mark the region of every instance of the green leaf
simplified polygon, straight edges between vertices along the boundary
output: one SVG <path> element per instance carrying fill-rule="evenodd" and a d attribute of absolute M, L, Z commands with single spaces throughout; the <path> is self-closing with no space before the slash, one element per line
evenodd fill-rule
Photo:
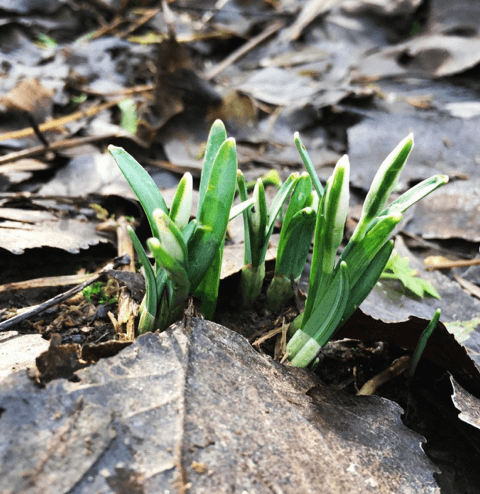
<path fill-rule="evenodd" d="M 324 236 L 325 240 L 325 253 L 329 256 L 328 263 L 323 262 L 323 268 L 328 272 L 332 271 L 336 253 L 342 241 L 348 209 L 349 199 L 349 180 L 350 166 L 348 158 L 345 154 L 337 163 L 333 173 L 329 180 L 329 185 L 325 192 L 324 210 L 325 218 Z"/>
<path fill-rule="evenodd" d="M 185 244 L 183 235 L 172 219 L 160 209 L 157 209 L 152 213 L 159 233 L 158 239 L 164 249 L 174 258 L 180 263 L 185 270 L 189 269 L 187 264 L 188 254 L 187 245 Z"/>
<path fill-rule="evenodd" d="M 268 212 L 268 223 L 262 250 L 261 257 L 264 262 L 270 238 L 274 228 L 277 217 L 281 209 L 292 189 L 295 185 L 299 177 L 298 172 L 294 172 L 289 176 L 275 196 Z"/>
<path fill-rule="evenodd" d="M 391 239 L 385 243 L 370 263 L 364 270 L 355 285 L 350 287 L 350 291 L 346 308 L 340 324 L 345 323 L 370 293 L 378 281 L 391 255 L 393 249 L 394 243 Z"/>
<path fill-rule="evenodd" d="M 199 200 L 197 210 L 197 217 L 199 216 L 202 210 L 204 201 L 207 191 L 213 166 L 217 155 L 220 148 L 227 138 L 226 130 L 222 121 L 217 119 L 213 124 L 210 130 L 207 142 L 199 189 Z"/>
<path fill-rule="evenodd" d="M 314 242 L 311 265 L 309 280 L 309 284 L 308 295 L 305 306 L 304 315 L 305 321 L 309 318 L 315 304 L 315 300 L 325 292 L 331 278 L 325 276 L 323 269 L 321 269 L 322 260 L 324 252 L 324 244 L 325 246 L 323 231 L 325 223 L 325 218 L 321 210 L 323 206 L 322 204 L 324 201 L 322 200 L 317 214 L 314 237 Z"/>
<path fill-rule="evenodd" d="M 235 191 L 237 164 L 236 146 L 234 138 L 228 138 L 221 146 L 217 154 L 213 165 L 203 201 L 202 207 L 197 217 L 199 225 L 210 227 L 215 238 L 218 243 L 223 240 L 228 222 L 231 208 Z"/>
<path fill-rule="evenodd" d="M 156 280 L 151 264 L 141 243 L 132 227 L 128 224 L 127 231 L 131 239 L 140 261 L 144 269 L 146 289 L 145 294 L 145 309 L 155 318 L 158 302 Z"/>
<path fill-rule="evenodd" d="M 277 276 L 284 274 L 288 280 L 292 274 L 295 280 L 299 278 L 305 266 L 310 246 L 311 245 L 316 223 L 316 212 L 311 208 L 304 208 L 296 213 L 287 226 L 283 225 L 278 246 L 275 274 Z"/>
<path fill-rule="evenodd" d="M 318 211 L 319 203 L 319 198 L 317 193 L 314 189 L 308 197 L 304 204 L 304 207 L 310 207 L 316 212 Z"/>
<path fill-rule="evenodd" d="M 188 260 L 189 272 L 188 270 L 192 293 L 196 290 L 203 278 L 218 249 L 218 245 L 213 237 L 211 228 L 202 225 L 198 225 L 188 244 Z"/>
<path fill-rule="evenodd" d="M 342 317 L 347 303 L 349 291 L 349 285 L 347 268 L 346 264 L 342 262 L 339 269 L 334 277 L 330 286 L 322 300 L 317 304 L 308 320 L 303 319 L 301 329 L 297 331 L 287 345 L 287 349 L 289 353 L 289 359 L 294 366 L 301 367 L 306 367 L 316 358 L 322 346 L 326 344 L 334 334 Z"/>
<path fill-rule="evenodd" d="M 247 208 L 243 211 L 244 231 L 244 265 L 252 264 L 252 256 L 250 238 L 251 236 L 249 224 L 250 210 L 251 209 Z M 247 190 L 244 176 L 241 170 L 237 170 L 237 184 L 240 198 L 244 204 L 248 199 L 248 194 Z M 253 197 L 252 199 L 251 199 L 253 204 Z"/>
<path fill-rule="evenodd" d="M 384 272 L 381 274 L 380 278 L 385 279 L 398 279 L 409 290 L 422 299 L 427 295 L 440 299 L 441 297 L 429 281 L 417 277 L 417 271 L 409 267 L 409 257 L 401 258 L 398 253 L 395 253 L 386 264 Z"/>
<path fill-rule="evenodd" d="M 217 303 L 219 288 L 224 246 L 224 242 L 222 242 L 213 259 L 195 294 L 197 296 L 201 299 L 201 310 L 204 317 L 209 320 L 213 320 L 215 313 Z"/>
<path fill-rule="evenodd" d="M 138 333 L 143 334 L 147 332 L 154 332 L 156 329 L 155 320 L 155 316 L 149 312 L 146 309 L 141 312 L 139 320 Z"/>
<path fill-rule="evenodd" d="M 324 190 L 319 180 L 317 175 L 313 164 L 310 158 L 306 149 L 301 140 L 298 132 L 294 132 L 294 141 L 296 145 L 298 151 L 301 157 L 305 167 L 311 178 L 315 189 L 319 198 L 323 197 Z"/>
<path fill-rule="evenodd" d="M 309 317 L 313 309 L 324 295 L 331 281 L 331 277 L 334 272 L 337 250 L 342 240 L 348 207 L 349 197 L 349 162 L 346 154 L 338 162 L 332 175 L 327 182 L 317 217 L 317 224 L 314 237 L 314 244 L 312 260 L 312 270 L 310 276 L 308 296 L 305 307 L 306 321 Z M 318 220 L 320 213 L 322 219 Z M 349 260 L 345 260 L 349 266 Z"/>
<path fill-rule="evenodd" d="M 390 204 L 378 216 L 384 216 L 392 213 L 393 212 L 399 212 L 403 213 L 414 204 L 428 195 L 439 187 L 449 182 L 448 176 L 444 175 L 435 175 L 423 181 L 411 188 Z"/>
<path fill-rule="evenodd" d="M 267 291 L 267 308 L 272 311 L 278 311 L 288 300 L 292 298 L 293 294 L 292 284 L 290 279 L 283 274 L 278 274 L 280 275 L 275 275 L 270 284 Z"/>
<path fill-rule="evenodd" d="M 172 311 L 187 299 L 190 288 L 190 285 L 187 272 L 182 264 L 164 248 L 158 239 L 154 238 L 147 239 L 147 244 L 154 257 L 156 262 L 166 270 L 173 285 L 173 292 L 170 299 L 170 311 Z"/>
<path fill-rule="evenodd" d="M 263 247 L 266 240 L 267 210 L 264 186 L 260 178 L 258 179 L 253 194 L 253 204 L 250 209 L 250 213 L 248 218 L 249 222 L 250 241 L 252 256 L 252 267 L 259 267 L 264 261 L 264 255 L 262 258 Z"/>
<path fill-rule="evenodd" d="M 349 267 L 350 285 L 354 286 L 360 278 L 369 264 L 387 241 L 397 224 L 401 221 L 402 217 L 401 213 L 396 212 L 384 217 L 365 235 L 359 243 L 355 244 L 352 249 L 345 249 L 340 258 L 341 260 L 346 262 Z"/>
<path fill-rule="evenodd" d="M 178 185 L 176 191 L 170 210 L 169 216 L 175 223 L 181 231 L 186 226 L 189 221 L 192 209 L 193 181 L 192 175 L 188 172 L 183 176 Z"/>
<path fill-rule="evenodd" d="M 437 309 L 435 313 L 427 327 L 423 332 L 414 351 L 408 368 L 406 372 L 406 377 L 413 377 L 414 374 L 420 359 L 424 351 L 428 341 L 431 336 L 436 328 L 440 318 L 441 310 Z"/>
<path fill-rule="evenodd" d="M 158 208 L 168 214 L 167 206 L 161 193 L 153 180 L 141 165 L 129 154 L 121 148 L 111 145 L 107 148 L 113 156 L 117 164 L 133 190 L 144 210 L 150 225 L 154 237 L 158 237 L 158 231 L 153 216 L 153 211 Z"/>
<path fill-rule="evenodd" d="M 297 212 L 306 207 L 306 202 L 309 200 L 312 193 L 312 181 L 308 173 L 304 172 L 299 177 L 296 184 L 290 200 L 288 206 L 283 223 L 282 228 L 287 227 L 292 218 L 297 214 Z"/>
<path fill-rule="evenodd" d="M 245 265 L 242 267 L 240 284 L 241 288 L 242 302 L 243 307 L 249 308 L 253 307 L 259 295 L 260 295 L 265 277 L 265 263 L 261 263 L 259 266 Z"/>
<path fill-rule="evenodd" d="M 275 169 L 271 169 L 270 171 L 258 178 L 262 180 L 264 187 L 269 186 L 274 186 L 279 189 L 282 185 L 278 171 Z M 246 188 L 249 193 L 254 189 L 256 184 L 256 180 L 252 180 L 246 183 Z"/>
<path fill-rule="evenodd" d="M 413 134 L 410 134 L 398 144 L 396 148 L 388 155 L 378 170 L 371 185 L 370 189 L 364 202 L 361 218 L 351 238 L 352 242 L 357 242 L 362 239 L 370 222 L 377 217 L 384 207 L 390 195 L 397 183 L 400 174 L 413 147 Z"/>
<path fill-rule="evenodd" d="M 197 227 L 188 244 L 189 273 L 193 291 L 195 290 L 209 267 L 220 244 L 224 240 L 235 191 L 237 168 L 237 159 L 235 142 L 234 138 L 229 138 L 220 147 L 211 170 L 210 177 L 203 201 L 203 205 L 197 219 Z"/>
<path fill-rule="evenodd" d="M 196 227 L 197 227 L 197 223 L 196 219 L 194 219 L 188 223 L 182 231 L 182 235 L 185 243 L 187 246 L 189 242 L 191 237 L 195 231 Z"/>
<path fill-rule="evenodd" d="M 254 201 L 253 197 L 250 199 L 246 200 L 235 206 L 231 209 L 229 217 L 229 221 L 233 220 L 235 218 L 241 214 L 248 208 L 253 205 Z"/>

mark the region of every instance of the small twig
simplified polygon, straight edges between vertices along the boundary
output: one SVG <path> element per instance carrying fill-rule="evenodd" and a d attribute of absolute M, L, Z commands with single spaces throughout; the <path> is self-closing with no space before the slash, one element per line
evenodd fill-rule
<path fill-rule="evenodd" d="M 125 99 L 124 97 L 96 106 L 94 106 L 82 111 L 75 112 L 69 115 L 53 120 L 49 121 L 38 126 L 39 131 L 42 132 L 61 129 L 63 125 L 81 119 L 81 118 L 94 116 L 100 112 L 116 105 Z M 33 136 L 35 132 L 33 128 L 29 127 L 28 128 L 5 133 L 0 136 L 0 141 L 3 141 L 11 139 L 16 139 Z"/>
<path fill-rule="evenodd" d="M 34 132 L 37 137 L 44 145 L 47 151 L 50 147 L 50 144 L 46 138 L 40 130 L 36 121 L 33 115 L 29 112 L 25 112 L 27 118 Z"/>
<path fill-rule="evenodd" d="M 26 158 L 30 157 L 41 156 L 50 151 L 68 149 L 82 145 L 95 143 L 116 138 L 119 135 L 111 133 L 99 136 L 91 136 L 67 139 L 62 140 L 51 144 L 49 148 L 45 148 L 45 146 L 36 146 L 20 151 L 10 153 L 0 158 L 0 165 L 2 165 Z"/>
<path fill-rule="evenodd" d="M 199 25 L 199 29 L 201 29 L 206 26 L 211 19 L 227 4 L 229 0 L 217 0 L 217 1 L 213 9 L 205 12 L 202 17 Z"/>
<path fill-rule="evenodd" d="M 124 256 L 115 258 L 113 262 L 108 264 L 94 276 L 88 280 L 67 291 L 48 300 L 41 304 L 32 307 L 28 310 L 1 323 L 0 324 L 0 332 L 5 331 L 14 325 L 42 312 L 51 307 L 67 300 L 84 289 L 86 287 L 99 280 L 99 278 L 109 271 L 109 270 L 117 268 L 119 266 L 130 262 L 130 257 L 126 255 Z"/>
<path fill-rule="evenodd" d="M 116 17 L 110 24 L 106 25 L 103 26 L 92 34 L 91 39 L 94 40 L 100 38 L 100 37 L 110 33 L 113 31 L 123 23 L 127 21 L 122 17 Z"/>
<path fill-rule="evenodd" d="M 155 84 L 144 84 L 133 87 L 119 90 L 103 92 L 95 90 L 85 86 L 76 85 L 71 87 L 72 88 L 84 93 L 94 96 L 101 97 L 126 96 L 125 97 L 145 92 L 149 92 L 155 89 Z"/>
<path fill-rule="evenodd" d="M 267 27 L 264 31 L 247 42 L 221 62 L 204 76 L 208 80 L 212 80 L 231 65 L 266 39 L 274 34 L 282 28 L 286 24 L 282 21 L 277 21 Z"/>
<path fill-rule="evenodd" d="M 2 285 L 0 285 L 0 293 L 8 292 L 12 292 L 29 289 L 36 288 L 55 287 L 68 285 L 72 285 L 85 282 L 96 274 L 81 274 L 79 275 L 71 275 L 42 278 L 10 283 Z"/>
<path fill-rule="evenodd" d="M 309 0 L 303 4 L 302 9 L 296 20 L 282 35 L 282 40 L 287 41 L 296 41 L 301 35 L 305 28 L 320 16 L 326 13 L 342 2 L 344 0 Z"/>
<path fill-rule="evenodd" d="M 443 258 L 439 256 L 432 256 L 424 260 L 424 267 L 428 270 L 433 270 L 450 269 L 462 267 L 467 267 L 471 266 L 480 265 L 480 258 L 478 258 L 467 260 L 451 260 Z"/>
<path fill-rule="evenodd" d="M 430 248 L 438 252 L 441 252 L 445 254 L 454 255 L 466 258 L 464 259 L 469 259 L 468 254 L 464 254 L 459 252 L 455 252 L 453 251 L 439 246 L 434 243 L 424 239 L 420 236 L 404 230 L 401 230 L 399 233 L 403 236 L 409 237 L 417 242 L 423 246 Z"/>
<path fill-rule="evenodd" d="M 182 174 L 188 171 L 196 178 L 200 178 L 201 174 L 201 167 L 197 167 L 185 165 L 177 165 L 173 163 L 166 161 L 155 159 L 147 159 L 142 160 L 142 163 L 153 166 L 158 167 L 162 169 L 170 171 L 174 173 Z"/>
<path fill-rule="evenodd" d="M 278 327 L 271 330 L 266 333 L 257 339 L 252 343 L 253 346 L 257 346 L 258 347 L 265 341 L 272 338 L 277 335 L 282 333 L 283 327 L 282 325 L 282 327 Z"/>
<path fill-rule="evenodd" d="M 385 383 L 389 381 L 406 371 L 409 365 L 410 359 L 411 359 L 410 355 L 405 355 L 395 360 L 390 367 L 378 374 L 374 377 L 365 383 L 362 387 L 358 392 L 357 395 L 373 395 L 380 386 Z"/>
<path fill-rule="evenodd" d="M 114 325 L 116 333 L 124 334 L 126 341 L 133 341 L 135 337 L 135 320 L 139 310 L 138 304 L 134 301 L 130 290 L 125 287 L 121 287 L 118 299 L 117 324 Z M 135 272 L 135 253 L 133 245 L 127 231 L 128 222 L 123 215 L 117 221 L 117 253 L 120 255 L 125 252 L 130 258 L 130 262 L 121 268 L 125 271 Z"/>
<path fill-rule="evenodd" d="M 160 7 L 155 9 L 147 9 L 143 14 L 140 19 L 134 22 L 123 32 L 118 34 L 118 38 L 124 38 L 132 33 L 155 17 L 162 9 Z"/>
<path fill-rule="evenodd" d="M 474 283 L 471 282 L 465 279 L 454 273 L 454 277 L 455 279 L 460 285 L 469 295 L 474 296 L 479 299 L 480 299 L 480 287 Z"/>

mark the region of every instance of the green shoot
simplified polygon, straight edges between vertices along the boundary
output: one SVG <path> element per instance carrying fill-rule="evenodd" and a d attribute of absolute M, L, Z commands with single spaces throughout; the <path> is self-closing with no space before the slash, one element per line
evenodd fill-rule
<path fill-rule="evenodd" d="M 371 291 L 384 271 L 393 250 L 393 243 L 389 238 L 402 218 L 402 214 L 411 206 L 440 186 L 448 182 L 448 176 L 438 175 L 426 180 L 409 190 L 388 206 L 386 204 L 413 147 L 413 135 L 406 137 L 385 160 L 378 171 L 366 198 L 359 224 L 338 260 L 336 254 L 342 240 L 348 206 L 349 161 L 346 156 L 341 158 L 323 190 L 319 182 L 307 152 L 296 132 L 295 142 L 320 200 L 316 217 L 313 252 L 309 283 L 309 290 L 304 312 L 298 316 L 291 326 L 297 330 L 287 345 L 288 357 L 293 365 L 304 367 L 309 365 L 314 361 L 320 350 L 354 312 Z M 410 285 L 412 273 L 399 272 Z M 422 285 L 416 279 L 415 289 Z"/>
<path fill-rule="evenodd" d="M 296 184 L 299 177 L 298 173 L 293 173 L 285 181 L 276 195 L 268 211 L 266 203 L 264 186 L 262 180 L 258 179 L 254 189 L 252 206 L 243 212 L 244 218 L 245 241 L 244 260 L 245 264 L 242 269 L 241 280 L 241 293 L 243 306 L 248 308 L 252 307 L 260 294 L 265 276 L 265 259 L 270 238 L 278 215 L 292 189 Z M 243 174 L 238 170 L 237 175 L 238 190 L 242 201 L 247 201 L 247 188 Z"/>
<path fill-rule="evenodd" d="M 409 366 L 406 372 L 406 376 L 411 378 L 414 374 L 429 339 L 433 333 L 439 321 L 441 313 L 441 309 L 437 309 L 432 319 L 425 330 L 423 332 L 419 340 L 411 358 Z"/>
<path fill-rule="evenodd" d="M 275 271 L 275 275 L 267 291 L 267 307 L 272 310 L 277 310 L 289 299 L 293 296 L 291 280 L 298 281 L 305 266 L 315 227 L 318 204 L 318 197 L 316 192 L 312 190 L 312 181 L 308 173 L 303 173 L 298 180 L 288 206 L 286 214 L 283 222 L 278 245 Z"/>
<path fill-rule="evenodd" d="M 139 200 L 149 221 L 153 236 L 146 242 L 155 262 L 152 266 L 144 249 L 132 228 L 127 228 L 142 265 L 146 281 L 146 294 L 141 306 L 139 332 L 164 329 L 180 316 L 188 297 L 194 294 L 201 299 L 203 309 L 209 318 L 213 317 L 217 298 L 223 249 L 228 221 L 234 216 L 242 213 L 251 203 L 241 204 L 232 211 L 232 206 L 236 185 L 237 162 L 235 140 L 227 138 L 224 124 L 218 120 L 213 124 L 207 141 L 204 164 L 201 178 L 197 219 L 190 220 L 192 201 L 192 176 L 186 172 L 178 186 L 169 212 L 160 191 L 148 174 L 138 162 L 122 149 L 112 146 L 108 147 Z"/>

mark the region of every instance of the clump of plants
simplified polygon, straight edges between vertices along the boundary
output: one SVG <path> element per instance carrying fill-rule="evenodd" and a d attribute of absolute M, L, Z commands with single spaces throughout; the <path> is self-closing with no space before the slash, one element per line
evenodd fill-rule
<path fill-rule="evenodd" d="M 392 254 L 393 242 L 390 237 L 407 209 L 448 181 L 448 176 L 437 175 L 420 183 L 387 205 L 388 200 L 397 183 L 399 175 L 413 147 L 413 136 L 409 135 L 394 149 L 379 168 L 366 198 L 358 225 L 342 253 L 336 257 L 343 238 L 348 208 L 350 163 L 346 155 L 340 159 L 323 189 L 308 154 L 297 132 L 294 139 L 307 171 L 301 175 L 294 173 L 281 185 L 270 207 L 266 204 L 264 184 L 260 178 L 255 184 L 253 197 L 249 200 L 244 175 L 238 170 L 234 138 L 227 139 L 224 124 L 218 120 L 213 125 L 207 141 L 200 185 L 197 218 L 190 220 L 192 197 L 192 176 L 187 172 L 179 183 L 172 205 L 169 211 L 160 191 L 146 171 L 123 149 L 111 146 L 110 150 L 138 198 L 147 216 L 153 234 L 146 242 L 154 260 L 153 266 L 133 229 L 129 227 L 129 233 L 141 262 L 146 281 L 146 294 L 141 306 L 139 332 L 163 329 L 180 317 L 188 297 L 193 295 L 201 299 L 203 315 L 211 320 L 215 312 L 226 231 L 229 220 L 243 213 L 245 234 L 244 265 L 241 275 L 240 295 L 244 308 L 253 307 L 261 292 L 265 277 L 265 256 L 275 223 L 288 199 L 278 246 L 275 275 L 267 290 L 267 306 L 278 310 L 292 295 L 292 284 L 298 280 L 304 268 L 313 237 L 313 252 L 308 295 L 304 310 L 292 323 L 293 336 L 287 344 L 288 358 L 292 365 L 305 367 L 314 361 L 320 350 L 359 306 L 380 278 Z M 236 187 L 243 202 L 232 208 Z"/>
<path fill-rule="evenodd" d="M 146 282 L 146 293 L 140 309 L 139 332 L 163 330 L 180 317 L 189 296 L 194 295 L 201 299 L 203 312 L 206 318 L 213 317 L 217 300 L 223 251 L 228 221 L 243 211 L 251 202 L 232 208 L 236 184 L 237 160 L 235 140 L 227 137 L 223 123 L 218 120 L 212 126 L 207 143 L 200 184 L 197 218 L 190 220 L 192 205 L 192 193 L 193 183 L 191 174 L 187 172 L 180 181 L 172 204 L 169 211 L 159 189 L 144 168 L 130 155 L 122 149 L 114 146 L 108 146 L 119 167 L 135 193 L 146 214 L 153 236 L 146 241 L 154 260 L 152 265 L 143 246 L 132 228 L 126 227 L 141 262 Z"/>
<path fill-rule="evenodd" d="M 339 160 L 323 191 L 317 188 L 321 197 L 317 211 L 308 294 L 304 311 L 292 322 L 292 329 L 297 329 L 287 345 L 288 357 L 294 366 L 307 367 L 316 357 L 321 349 L 356 310 L 374 287 L 389 261 L 393 248 L 393 242 L 390 237 L 407 209 L 440 186 L 448 182 L 448 176 L 436 175 L 416 185 L 387 206 L 387 202 L 398 181 L 399 176 L 413 147 L 413 135 L 409 135 L 387 156 L 375 176 L 364 203 L 359 223 L 342 253 L 337 260 L 337 251 L 342 241 L 348 208 L 350 163 L 346 155 Z M 307 169 L 314 181 L 316 176 L 307 153 L 296 132 L 295 142 Z"/>

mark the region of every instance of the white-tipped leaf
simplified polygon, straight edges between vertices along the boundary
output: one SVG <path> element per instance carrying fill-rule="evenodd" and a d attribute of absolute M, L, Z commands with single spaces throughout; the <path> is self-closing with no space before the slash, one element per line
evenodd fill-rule
<path fill-rule="evenodd" d="M 235 218 L 239 215 L 241 214 L 251 206 L 253 205 L 254 199 L 252 198 L 238 204 L 231 209 L 229 217 L 229 221 L 233 220 Z"/>
<path fill-rule="evenodd" d="M 409 134 L 406 138 L 402 140 L 390 154 L 386 158 L 378 170 L 374 178 L 364 203 L 361 217 L 358 225 L 352 237 L 353 241 L 359 241 L 363 236 L 369 224 L 384 208 L 390 195 L 397 184 L 399 176 L 413 148 L 414 143 L 413 138 L 413 134 Z"/>
<path fill-rule="evenodd" d="M 264 186 L 262 181 L 259 177 L 257 180 L 253 194 L 253 203 L 250 209 L 249 221 L 250 243 L 252 259 L 252 265 L 256 267 L 260 265 L 264 260 L 262 257 L 263 246 L 266 240 L 267 210 Z"/>
<path fill-rule="evenodd" d="M 154 219 L 159 233 L 159 240 L 163 248 L 175 259 L 183 266 L 185 266 L 187 259 L 187 247 L 184 241 L 182 233 L 172 220 L 161 209 L 156 209 L 153 214 Z"/>
<path fill-rule="evenodd" d="M 394 212 L 404 213 L 411 206 L 431 193 L 439 187 L 449 182 L 449 177 L 445 175 L 435 175 L 421 182 L 408 190 L 397 199 L 387 206 L 378 216 L 384 216 Z"/>
<path fill-rule="evenodd" d="M 181 230 L 186 226 L 190 218 L 192 207 L 193 178 L 190 172 L 186 172 L 178 184 L 175 196 L 172 203 L 169 216 L 175 223 L 177 227 Z"/>
<path fill-rule="evenodd" d="M 151 329 L 148 324 L 153 323 L 151 319 L 155 320 L 157 310 L 158 300 L 156 278 L 149 260 L 145 251 L 141 243 L 132 227 L 128 224 L 127 231 L 136 251 L 140 261 L 144 269 L 145 283 L 145 311 L 149 313 L 149 318 L 145 320 L 145 324 L 140 326 L 140 332 L 150 331 Z"/>
<path fill-rule="evenodd" d="M 355 286 L 367 267 L 387 241 L 392 232 L 403 217 L 401 213 L 397 212 L 381 218 L 375 226 L 364 236 L 360 242 L 354 245 L 352 249 L 345 249 L 341 256 L 341 260 L 346 262 L 349 267 L 350 285 Z"/>
<path fill-rule="evenodd" d="M 293 192 L 290 200 L 288 204 L 287 212 L 286 212 L 282 227 L 282 232 L 284 227 L 288 227 L 290 220 L 294 217 L 297 212 L 306 207 L 306 203 L 310 196 L 312 192 L 312 182 L 310 177 L 307 172 L 303 172 L 300 176 L 297 181 Z"/>
<path fill-rule="evenodd" d="M 326 243 L 331 245 L 335 253 L 342 241 L 343 237 L 349 202 L 349 187 L 350 165 L 348 156 L 344 155 L 337 163 L 332 176 L 329 188 L 326 192 L 325 204 L 326 226 L 325 234 L 326 238 Z"/>

